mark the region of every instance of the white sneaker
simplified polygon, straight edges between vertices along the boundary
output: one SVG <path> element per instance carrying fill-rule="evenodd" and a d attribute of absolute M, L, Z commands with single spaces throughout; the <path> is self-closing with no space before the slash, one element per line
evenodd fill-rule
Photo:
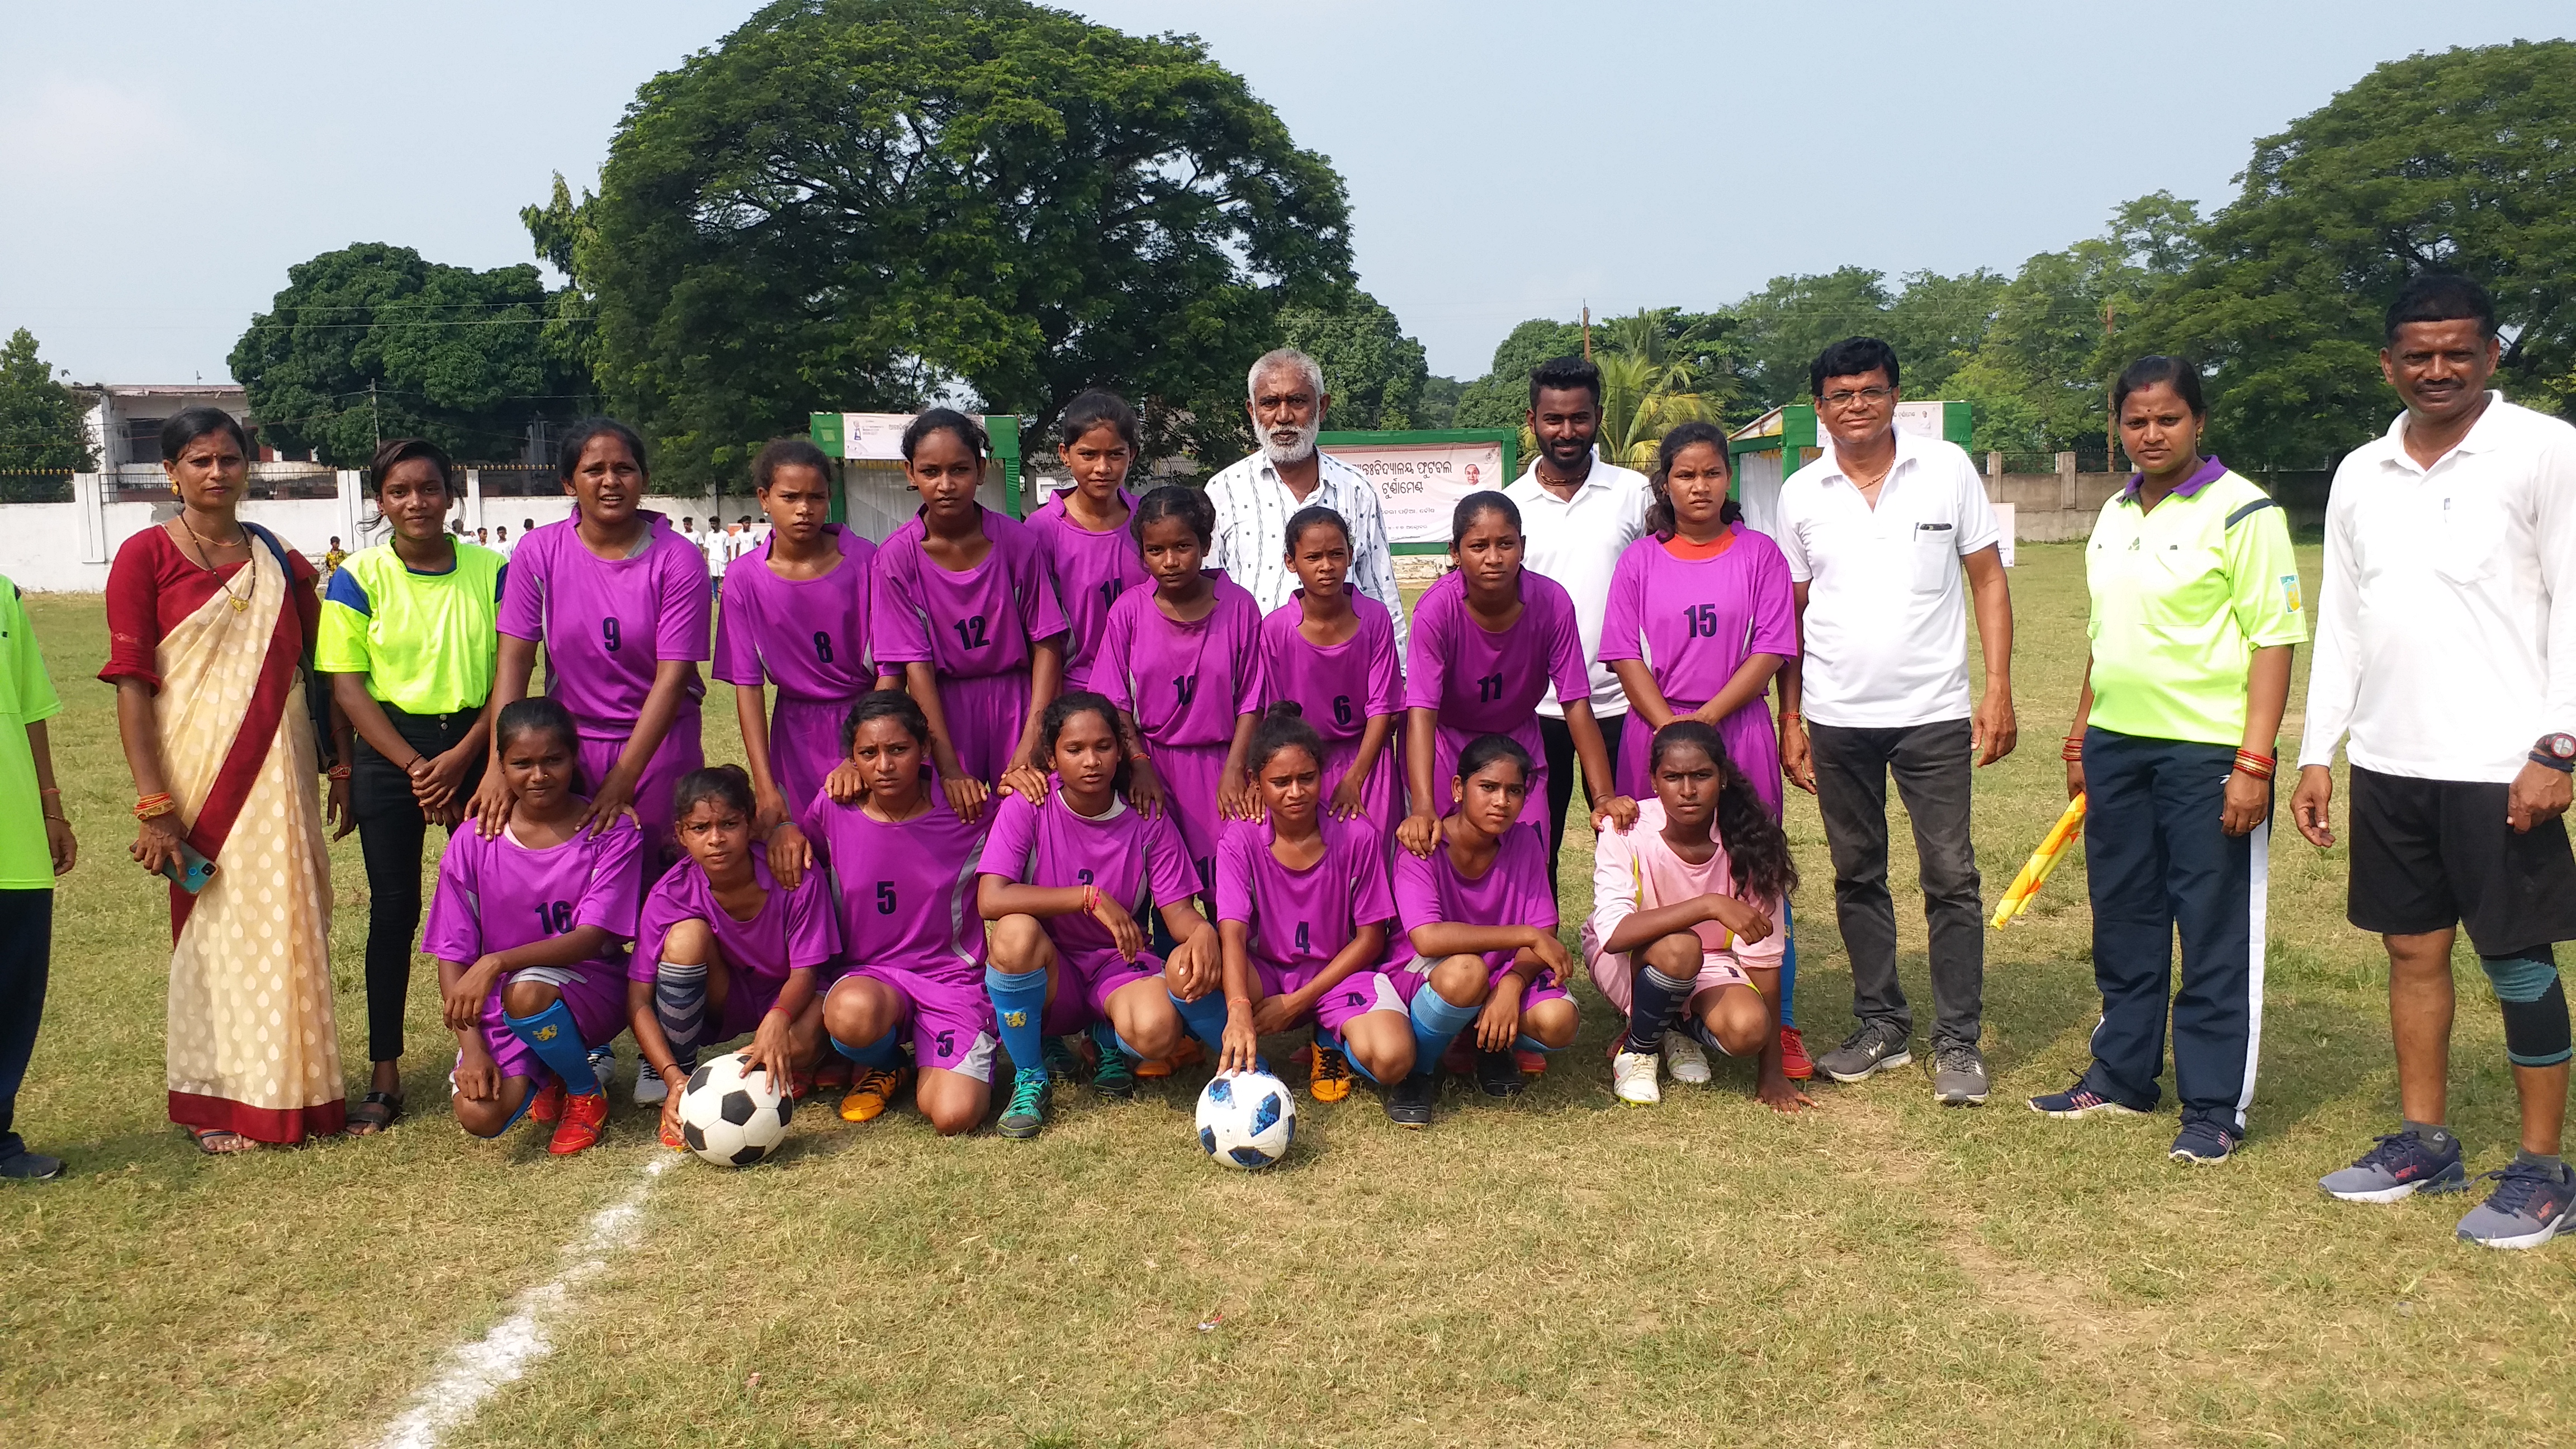
<path fill-rule="evenodd" d="M 612 1084 L 616 1069 L 615 1057 L 612 1049 L 605 1047 L 593 1048 L 589 1053 L 589 1062 L 600 1090 L 606 1091 Z"/>
<path fill-rule="evenodd" d="M 1662 1057 L 1666 1072 L 1674 1082 L 1693 1085 L 1705 1085 L 1712 1080 L 1711 1066 L 1704 1051 L 1698 1042 L 1679 1029 L 1666 1031 L 1662 1046 Z"/>
<path fill-rule="evenodd" d="M 632 1099 L 636 1106 L 660 1106 L 669 1095 L 669 1086 L 663 1077 L 646 1064 L 639 1061 Z"/>
<path fill-rule="evenodd" d="M 1615 1094 L 1621 1102 L 1633 1105 L 1653 1105 L 1660 1103 L 1660 1090 L 1658 1082 L 1658 1057 L 1653 1054 L 1622 1051 L 1613 1055 L 1612 1064 Z"/>

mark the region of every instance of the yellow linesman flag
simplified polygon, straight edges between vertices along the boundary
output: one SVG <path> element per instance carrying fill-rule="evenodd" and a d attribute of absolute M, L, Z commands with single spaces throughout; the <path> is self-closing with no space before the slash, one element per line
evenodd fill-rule
<path fill-rule="evenodd" d="M 1992 927 L 2001 928 L 2021 913 L 2053 871 L 2065 847 L 2080 829 L 2086 811 L 2087 797 L 2080 792 L 2072 801 L 2016 877 L 1999 902 L 1991 922 Z"/>

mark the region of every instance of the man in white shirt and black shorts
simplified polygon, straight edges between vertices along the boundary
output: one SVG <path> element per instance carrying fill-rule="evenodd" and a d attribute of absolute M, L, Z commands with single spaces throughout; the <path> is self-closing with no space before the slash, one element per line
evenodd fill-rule
<path fill-rule="evenodd" d="M 1801 656 L 1781 670 L 1781 762 L 1789 781 L 1816 794 L 1834 867 L 1837 918 L 1853 973 L 1857 1030 L 1815 1065 L 1837 1082 L 1852 1083 L 1909 1063 L 1912 1016 L 1897 976 L 1894 906 L 1887 885 L 1886 785 L 1892 773 L 1915 833 L 1930 944 L 1935 1100 L 1943 1105 L 1980 1105 L 1990 1089 L 1981 1053 L 1984 910 L 1970 829 L 1971 770 L 2008 755 L 2017 740 L 2010 688 L 2012 618 L 1995 517 L 1975 465 L 1958 445 L 1897 430 L 1899 361 L 1885 341 L 1855 336 L 1826 348 L 1811 368 L 1811 386 L 1826 447 L 1782 484 L 1776 540 L 1789 566 L 1801 627 Z M 1973 592 L 1986 675 L 1983 696 L 1972 703 L 1965 650 L 1966 611 Z"/>
<path fill-rule="evenodd" d="M 2458 276 L 2425 275 L 2411 281 L 2388 311 L 2381 368 L 2407 408 L 2386 434 L 2346 456 L 2332 482 L 2300 777 L 2290 808 L 2301 833 L 2321 848 L 2335 841 L 2329 817 L 2334 749 L 2345 737 L 2351 778 L 2349 922 L 2381 936 L 2389 957 L 2401 1128 L 2319 1185 L 2344 1201 L 2385 1202 L 2467 1186 L 2461 1146 L 2445 1125 L 2454 935 L 2464 925 L 2498 998 L 2521 1115 L 2520 1150 L 2487 1200 L 2459 1222 L 2459 1238 L 2495 1248 L 2533 1248 L 2576 1226 L 2576 1178 L 2560 1155 L 2571 1056 L 2569 1015 L 2553 944 L 2576 938 L 2576 863 L 2564 822 L 2576 760 L 2576 428 L 2486 390 L 2501 353 L 2492 301 L 2480 285 Z"/>

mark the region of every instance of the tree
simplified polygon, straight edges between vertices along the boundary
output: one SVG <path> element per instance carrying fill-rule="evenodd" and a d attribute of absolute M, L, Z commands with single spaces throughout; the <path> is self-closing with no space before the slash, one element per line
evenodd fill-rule
<path fill-rule="evenodd" d="M 1463 386 L 1457 379 L 1428 374 L 1424 379 L 1420 396 L 1416 404 L 1415 426 L 1422 429 L 1445 430 L 1460 426 L 1455 420 Z"/>
<path fill-rule="evenodd" d="M 2576 374 L 2576 43 L 2556 39 L 2418 55 L 2381 65 L 2325 106 L 2256 144 L 2238 195 L 2197 237 L 2202 252 L 2174 286 L 2151 302 L 2130 351 L 2171 351 L 2199 359 L 2207 370 L 2215 442 L 2231 459 L 2316 466 L 2383 429 L 2399 403 L 2376 369 L 2383 311 L 2411 275 L 2434 270 L 2466 272 L 2494 292 L 2505 344 L 2497 385 L 2514 396 L 2567 411 Z"/>
<path fill-rule="evenodd" d="M 506 460 L 520 453 L 530 420 L 580 411 L 578 377 L 549 355 L 543 335 L 552 304 L 535 266 L 523 264 L 484 272 L 429 262 L 408 247 L 363 242 L 295 264 L 268 312 L 255 316 L 229 357 L 232 374 L 243 384 L 264 445 L 287 451 L 313 450 L 318 460 L 340 466 L 361 466 L 383 437 L 424 436 L 461 459 Z"/>
<path fill-rule="evenodd" d="M 1733 308 L 1738 324 L 1734 350 L 1747 408 L 1752 414 L 1809 397 L 1809 366 L 1826 345 L 1852 335 L 1883 335 L 1887 309 L 1892 299 L 1880 271 L 1848 266 L 1827 274 L 1780 276 Z"/>
<path fill-rule="evenodd" d="M 0 348 L 0 501 L 46 501 L 60 494 L 62 485 L 51 478 L 6 475 L 34 471 L 67 475 L 93 470 L 97 461 L 86 432 L 82 402 L 40 357 L 37 339 L 24 328 L 17 329 Z"/>
<path fill-rule="evenodd" d="M 1706 354 L 1703 319 L 1684 320 L 1678 308 L 1644 309 L 1625 317 L 1606 319 L 1600 326 L 1595 359 L 1603 378 L 1602 418 L 1596 446 L 1605 458 L 1642 471 L 1652 469 L 1662 434 L 1684 422 L 1712 420 L 1735 384 L 1720 362 L 1714 375 L 1698 359 Z M 1524 446 L 1535 450 L 1536 435 L 1525 432 Z"/>
<path fill-rule="evenodd" d="M 1395 315 L 1367 293 L 1353 287 L 1326 308 L 1291 307 L 1281 310 L 1277 324 L 1284 344 L 1308 353 L 1323 369 L 1332 404 L 1326 423 L 1335 430 L 1401 430 L 1422 426 L 1416 414 L 1427 375 L 1426 353 L 1419 342 L 1403 335 Z"/>
<path fill-rule="evenodd" d="M 1517 325 L 1496 348 L 1486 375 L 1464 385 L 1455 406 L 1454 427 L 1519 429 L 1525 421 L 1529 402 L 1529 375 L 1542 361 L 1582 352 L 1582 330 L 1578 323 L 1532 318 Z"/>
<path fill-rule="evenodd" d="M 598 195 L 531 233 L 567 247 L 571 273 L 595 322 L 598 379 L 612 406 L 661 441 L 660 467 L 692 482 L 732 476 L 767 436 L 802 431 L 811 408 L 909 408 L 935 393 L 972 393 L 986 409 L 1021 413 L 1043 430 L 1071 395 L 1094 384 L 1123 390 L 1147 415 L 1149 450 L 1178 444 L 1213 459 L 1248 447 L 1242 373 L 1276 335 L 1282 306 L 1327 304 L 1350 280 L 1345 188 L 1324 157 L 1297 148 L 1278 117 L 1190 36 L 1133 37 L 1019 0 L 776 0 L 724 40 L 644 84 L 613 136 Z"/>

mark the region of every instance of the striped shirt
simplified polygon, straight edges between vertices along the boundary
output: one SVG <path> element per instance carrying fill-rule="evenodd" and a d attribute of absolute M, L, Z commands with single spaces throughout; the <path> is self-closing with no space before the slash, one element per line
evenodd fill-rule
<path fill-rule="evenodd" d="M 1326 506 L 1340 513 L 1350 526 L 1352 550 L 1349 585 L 1386 607 L 1393 623 L 1397 655 L 1404 658 L 1410 629 L 1395 578 L 1380 503 L 1374 486 L 1355 469 L 1319 450 L 1318 487 L 1300 502 L 1280 480 L 1275 466 L 1259 451 L 1216 473 L 1205 486 L 1216 520 L 1214 542 L 1206 567 L 1220 569 L 1252 595 L 1265 615 L 1291 601 L 1300 583 L 1285 562 L 1288 518 L 1307 506 Z"/>

